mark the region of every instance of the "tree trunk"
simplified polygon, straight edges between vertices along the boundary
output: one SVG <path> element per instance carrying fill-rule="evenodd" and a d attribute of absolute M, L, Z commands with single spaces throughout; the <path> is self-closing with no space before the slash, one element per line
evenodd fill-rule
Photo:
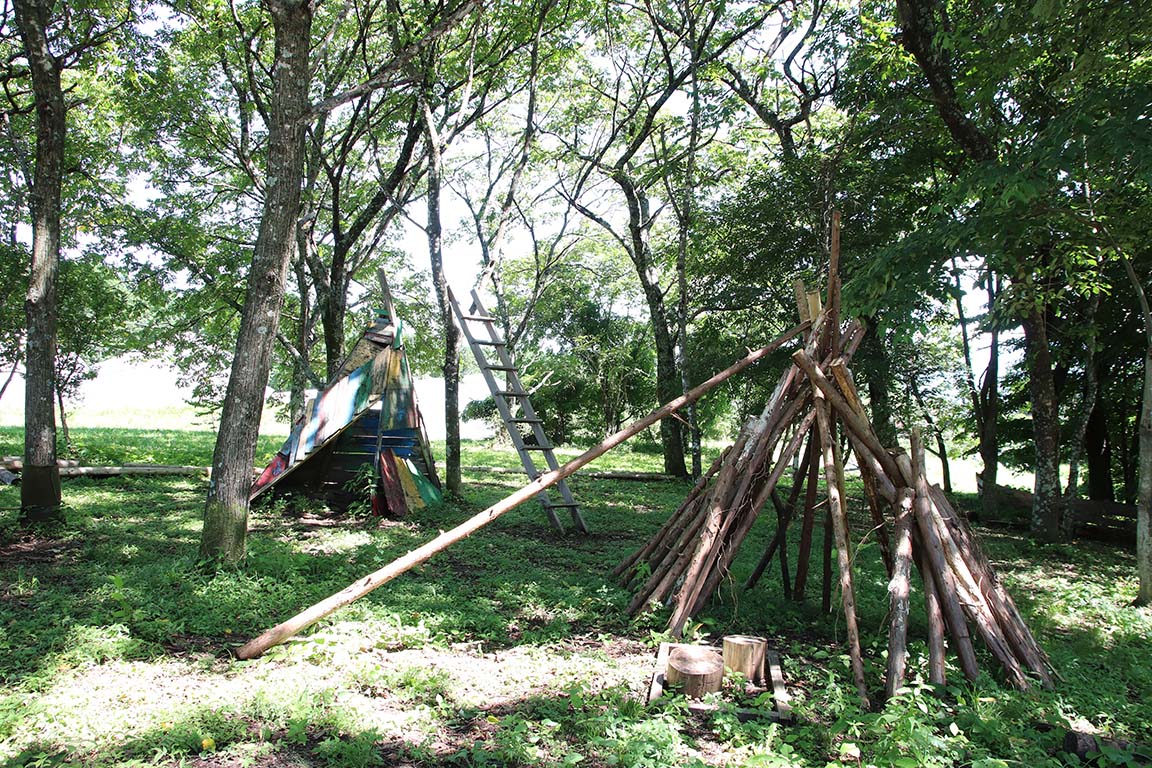
<path fill-rule="evenodd" d="M 981 496 L 981 506 L 985 519 L 993 519 L 997 511 L 998 491 L 999 445 L 998 439 L 999 397 L 999 328 L 994 324 L 991 329 L 989 347 L 989 361 L 979 392 L 979 446 L 983 467 L 983 492 Z M 990 273 L 988 277 L 988 313 L 993 311 L 1000 289 L 999 280 Z"/>
<path fill-rule="evenodd" d="M 1152 337 L 1145 353 L 1141 414 L 1139 424 L 1139 462 L 1137 508 L 1137 571 L 1139 579 L 1138 595 L 1135 601 L 1137 605 L 1149 605 L 1152 601 Z"/>
<path fill-rule="evenodd" d="M 1032 535 L 1041 541 L 1060 541 L 1067 538 L 1065 506 L 1059 475 L 1059 406 L 1056 394 L 1051 353 L 1047 331 L 1047 320 L 1043 309 L 1032 309 L 1023 322 L 1027 364 L 1030 378 L 1031 406 L 1035 452 L 1035 478 L 1031 528 Z"/>
<path fill-rule="evenodd" d="M 306 269 L 303 259 L 297 258 L 294 264 L 295 273 L 299 294 L 299 316 L 297 324 L 295 341 L 299 355 L 293 362 L 291 389 L 289 402 L 290 424 L 294 424 L 303 416 L 306 403 L 306 392 L 309 382 L 307 367 L 310 356 L 311 314 L 312 310 L 309 298 L 309 288 Z M 306 247 L 302 242 L 298 247 Z"/>
<path fill-rule="evenodd" d="M 1137 572 L 1139 580 L 1138 594 L 1134 604 L 1142 606 L 1152 604 L 1152 313 L 1143 284 L 1126 255 L 1117 247 L 1117 254 L 1121 259 L 1138 299 L 1144 328 L 1145 343 L 1144 376 L 1140 414 L 1138 423 L 1139 443 L 1139 460 L 1137 510 Z"/>
<path fill-rule="evenodd" d="M 681 383 L 675 360 L 675 346 L 668 325 L 661 296 L 659 314 L 659 318 L 653 317 L 653 328 L 655 332 L 657 357 L 657 399 L 663 402 L 667 402 L 682 394 Z M 664 472 L 674 477 L 686 477 L 688 473 L 685 461 L 681 421 L 672 418 L 661 421 L 660 430 L 663 450 Z M 654 308 L 650 301 L 650 309 Z"/>
<path fill-rule="evenodd" d="M 1099 500 L 1116 501 L 1115 490 L 1112 477 L 1112 468 L 1111 443 L 1109 435 L 1107 405 L 1098 397 L 1089 417 L 1085 438 L 1085 456 L 1087 471 L 1088 499 Z"/>
<path fill-rule="evenodd" d="M 200 548 L 201 557 L 234 563 L 242 559 L 245 553 L 249 493 L 256 442 L 289 264 L 296 251 L 296 235 L 304 162 L 304 143 L 310 78 L 309 57 L 312 4 L 306 0 L 268 0 L 275 32 L 268 146 L 267 184 L 263 211 L 249 275 L 245 303 L 215 449 Z"/>
<path fill-rule="evenodd" d="M 448 294 L 448 286 L 443 264 L 440 203 L 442 183 L 442 145 L 431 106 L 424 102 L 425 130 L 428 143 L 427 206 L 427 221 L 426 230 L 433 281 L 444 331 L 444 363 L 442 368 L 445 390 L 445 422 L 446 426 L 445 473 L 446 491 L 457 496 L 462 488 L 460 430 L 459 387 L 459 332 L 454 321 Z"/>
<path fill-rule="evenodd" d="M 325 343 L 325 354 L 327 377 L 330 381 L 339 369 L 345 353 L 345 335 L 344 328 L 347 305 L 347 291 L 342 286 L 330 285 L 330 289 L 322 302 L 321 321 Z"/>
<path fill-rule="evenodd" d="M 1088 329 L 1088 338 L 1086 342 L 1085 379 L 1083 398 L 1077 416 L 1076 426 L 1071 442 L 1069 464 L 1069 479 L 1065 495 L 1070 499 L 1078 498 L 1080 493 L 1079 473 L 1081 458 L 1085 452 L 1087 428 L 1097 399 L 1098 387 L 1098 365 L 1096 357 L 1096 315 L 1099 303 L 1099 294 L 1093 297 L 1088 314 L 1084 321 Z"/>
<path fill-rule="evenodd" d="M 647 238 L 647 228 L 652 225 L 646 195 L 624 170 L 618 170 L 611 176 L 625 195 L 628 207 L 629 255 L 633 262 L 649 309 L 650 326 L 653 332 L 657 363 L 656 382 L 657 399 L 663 403 L 681 395 L 681 380 L 677 369 L 675 344 L 665 304 L 665 292 L 656 280 L 652 255 Z M 660 430 L 665 473 L 675 477 L 687 477 L 681 422 L 675 419 L 667 419 L 660 423 Z"/>
<path fill-rule="evenodd" d="M 891 364 L 882 339 L 878 335 L 875 324 L 868 322 L 868 334 L 865 339 L 868 366 L 867 385 L 872 416 L 872 424 L 882 445 L 888 448 L 897 445 L 898 439 L 894 425 L 889 386 L 891 381 Z"/>
<path fill-rule="evenodd" d="M 678 290 L 677 315 L 678 344 L 679 356 L 677 361 L 680 371 L 682 392 L 687 393 L 691 389 L 690 358 L 688 351 L 688 316 L 689 312 L 687 266 L 687 260 L 695 214 L 696 156 L 699 147 L 700 125 L 700 92 L 696 57 L 699 49 L 696 44 L 695 15 L 689 12 L 686 16 L 689 29 L 691 62 L 690 66 L 691 98 L 689 142 L 687 152 L 685 175 L 681 191 L 681 201 L 677 208 L 679 231 L 676 270 Z M 702 472 L 701 435 L 697 410 L 693 403 L 687 411 L 687 432 L 691 462 L 691 478 L 698 478 Z"/>
<path fill-rule="evenodd" d="M 62 519 L 60 479 L 56 461 L 56 434 L 54 392 L 57 321 L 56 289 L 60 244 L 60 216 L 66 124 L 66 108 L 61 83 L 61 65 L 49 48 L 47 28 L 53 3 L 49 0 L 14 0 L 13 6 L 31 76 L 37 121 L 35 166 L 30 197 L 33 225 L 33 240 L 29 282 L 25 303 L 27 330 L 25 361 L 26 372 L 24 468 L 21 484 L 21 521 L 27 523 Z"/>

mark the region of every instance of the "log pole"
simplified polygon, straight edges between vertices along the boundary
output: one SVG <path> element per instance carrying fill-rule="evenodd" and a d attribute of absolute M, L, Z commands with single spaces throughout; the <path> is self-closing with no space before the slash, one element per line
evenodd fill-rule
<path fill-rule="evenodd" d="M 850 654 L 850 663 L 862 706 L 866 711 L 871 707 L 864 670 L 851 568 L 851 556 L 843 497 L 844 479 L 836 442 L 832 433 L 830 408 L 826 400 L 817 397 L 816 404 L 817 421 L 820 429 L 822 454 L 829 499 L 829 514 L 831 518 L 837 553 L 841 597 Z"/>
<path fill-rule="evenodd" d="M 881 464 L 884 472 L 895 485 L 911 486 L 911 481 L 904 482 L 900 471 L 895 462 L 880 443 L 868 421 L 853 410 L 831 381 L 823 374 L 810 356 L 803 350 L 798 350 L 792 355 L 793 360 L 825 397 L 849 430 L 856 435 Z"/>
<path fill-rule="evenodd" d="M 955 578 L 948 564 L 942 543 L 931 516 L 930 499 L 918 492 L 914 504 L 915 517 L 924 551 L 927 570 L 931 571 L 939 598 L 940 606 L 947 622 L 962 672 L 969 681 L 974 681 L 978 674 L 978 666 L 965 615 Z M 912 470 L 914 477 L 922 480 L 923 467 L 918 465 L 915 448 L 919 445 L 919 431 L 913 430 L 912 440 L 913 446 Z"/>
<path fill-rule="evenodd" d="M 903 685 L 905 678 L 910 596 L 910 576 L 912 564 L 912 540 L 911 529 L 915 492 L 909 488 L 902 488 L 898 494 L 898 503 L 894 505 L 895 523 L 895 547 L 893 573 L 889 584 L 891 620 L 889 634 L 886 686 L 886 698 L 891 699 Z"/>
<path fill-rule="evenodd" d="M 426 561 L 444 549 L 490 523 L 517 506 L 536 497 L 539 493 L 571 475 L 583 466 L 685 406 L 696 401 L 713 388 L 759 361 L 804 331 L 810 324 L 804 323 L 793 328 L 691 390 L 661 407 L 555 470 L 543 473 L 530 483 L 501 501 L 416 549 L 261 634 L 236 650 L 236 656 L 241 659 L 255 658 L 339 609 L 368 594 L 391 580 Z"/>
<path fill-rule="evenodd" d="M 916 561 L 922 578 L 925 596 L 925 606 L 928 628 L 929 668 L 929 682 L 938 686 L 946 686 L 945 633 L 945 622 L 936 583 L 929 566 L 922 557 L 917 557 Z M 914 553 L 918 551 L 918 547 L 913 549 Z"/>
<path fill-rule="evenodd" d="M 808 474 L 806 481 L 804 514 L 799 542 L 793 594 L 794 601 L 804 601 L 810 560 L 813 531 L 815 524 L 815 510 L 818 490 L 819 434 L 819 426 L 814 424 L 809 441 L 809 455 Z"/>

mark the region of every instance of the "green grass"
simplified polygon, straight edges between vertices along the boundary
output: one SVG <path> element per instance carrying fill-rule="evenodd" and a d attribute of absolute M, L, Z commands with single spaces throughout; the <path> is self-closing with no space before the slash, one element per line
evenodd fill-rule
<path fill-rule="evenodd" d="M 0 489 L 0 765 L 175 765 L 457 766 L 500 765 L 670 766 L 691 765 L 1062 765 L 1059 740 L 1071 724 L 1148 744 L 1152 738 L 1152 615 L 1128 606 L 1135 593 L 1134 557 L 1122 548 L 1090 544 L 1038 546 L 1015 534 L 985 531 L 987 548 L 1064 679 L 1056 691 L 1013 692 L 989 673 L 973 686 L 956 682 L 938 698 L 923 683 L 927 654 L 921 641 L 912 644 L 910 689 L 881 713 L 860 711 L 847 668 L 842 618 L 782 599 L 775 566 L 752 593 L 737 589 L 772 533 L 767 519 L 754 528 L 718 601 L 692 625 L 699 636 L 744 632 L 768 635 L 781 653 L 800 723 L 782 728 L 758 719 L 741 723 L 729 709 L 701 720 L 673 696 L 653 708 L 640 705 L 665 616 L 656 611 L 631 622 L 623 611 L 631 595 L 610 579 L 609 570 L 659 526 L 687 492 L 685 483 L 572 480 L 592 533 L 586 536 L 552 532 L 539 506 L 528 503 L 257 661 L 238 662 L 226 650 L 415 547 L 521 486 L 521 476 L 467 472 L 464 500 L 414 512 L 407 521 L 380 526 L 355 518 L 334 518 L 310 501 L 283 501 L 253 510 L 248 560 L 241 568 L 209 573 L 195 560 L 205 485 L 188 477 L 66 481 L 67 524 L 52 531 L 22 532 L 15 524 L 18 489 Z M 212 435 L 131 430 L 77 430 L 86 460 L 208 464 Z M 879 688 L 884 661 L 886 584 L 873 544 L 857 549 L 856 577 L 869 680 Z M 658 470 L 658 454 L 616 451 L 603 466 L 636 471 Z M 515 467 L 515 454 L 469 443 L 464 464 Z M 0 452 L 18 453 L 19 433 L 0 429 Z M 1125 755 L 1109 755 L 1097 764 L 1124 765 Z M 923 618 L 915 614 L 912 633 L 923 638 Z M 817 562 L 808 594 L 820 593 Z M 271 437 L 260 449 L 270 453 L 280 441 Z"/>

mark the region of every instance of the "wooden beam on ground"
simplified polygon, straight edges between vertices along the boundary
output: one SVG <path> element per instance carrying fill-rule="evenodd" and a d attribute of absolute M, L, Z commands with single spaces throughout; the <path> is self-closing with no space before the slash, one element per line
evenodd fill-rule
<path fill-rule="evenodd" d="M 634 472 L 611 470 L 603 471 L 579 471 L 573 474 L 576 477 L 594 479 L 616 480 L 644 482 L 676 481 L 680 479 L 671 475 L 655 472 Z M 506 467 L 474 466 L 462 466 L 463 471 L 481 474 L 505 474 L 524 475 L 523 468 L 515 469 Z"/>
<path fill-rule="evenodd" d="M 339 609 L 355 601 L 432 557 L 449 546 L 492 522 L 504 514 L 567 477 L 588 463 L 685 406 L 696 401 L 719 384 L 753 365 L 807 329 L 808 324 L 804 323 L 789 330 L 771 342 L 686 393 L 661 407 L 555 470 L 543 473 L 530 483 L 501 501 L 412 551 L 256 637 L 236 650 L 236 657 L 243 659 L 254 658 Z"/>
<path fill-rule="evenodd" d="M 103 477 L 137 475 L 168 476 L 208 475 L 209 467 L 191 466 L 145 465 L 123 465 L 113 466 L 60 467 L 60 477 Z"/>

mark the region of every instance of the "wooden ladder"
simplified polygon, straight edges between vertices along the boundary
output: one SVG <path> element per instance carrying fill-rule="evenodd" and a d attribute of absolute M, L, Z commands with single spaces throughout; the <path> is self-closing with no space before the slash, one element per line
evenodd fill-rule
<path fill-rule="evenodd" d="M 543 421 L 539 418 L 530 401 L 529 394 L 520 379 L 518 370 L 493 318 L 485 309 L 476 290 L 471 291 L 473 302 L 470 315 L 464 312 L 449 288 L 449 298 L 463 334 L 469 345 L 492 395 L 498 411 L 529 478 L 534 481 L 540 474 L 533 453 L 542 455 L 549 469 L 556 470 L 559 466 L 551 444 L 543 431 Z M 537 496 L 554 528 L 562 532 L 563 526 L 556 513 L 556 509 L 567 509 L 576 528 L 586 534 L 588 530 L 566 481 L 562 480 L 552 488 L 559 493 L 561 501 L 554 502 L 546 489 Z M 521 430 L 524 426 L 530 430 L 532 442 L 527 442 Z M 490 362 L 485 347 L 491 351 L 496 362 Z M 478 338 L 473 328 L 484 331 Z"/>

